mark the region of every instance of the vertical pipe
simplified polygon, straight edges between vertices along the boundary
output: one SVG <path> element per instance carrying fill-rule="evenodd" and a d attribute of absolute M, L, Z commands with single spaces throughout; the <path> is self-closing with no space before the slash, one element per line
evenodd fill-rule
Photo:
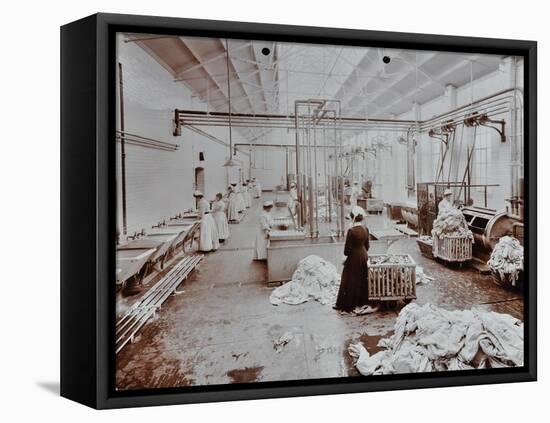
<path fill-rule="evenodd" d="M 345 234 L 344 200 L 344 192 L 343 175 L 339 177 L 341 178 L 340 185 L 340 212 L 341 232 L 340 236 L 344 236 Z M 339 101 L 337 103 L 338 107 L 337 108 L 337 117 L 338 129 L 337 133 L 338 139 L 339 144 L 340 154 L 343 155 L 343 148 L 341 132 L 341 108 L 340 110 L 341 105 Z"/>
<path fill-rule="evenodd" d="M 314 237 L 314 220 L 313 187 L 312 168 L 311 133 L 312 123 L 311 106 L 308 100 L 308 111 L 306 127 L 307 150 L 307 178 L 308 184 L 307 188 L 308 196 L 308 218 L 310 233 L 310 237 Z"/>
<path fill-rule="evenodd" d="M 331 222 L 330 209 L 330 184 L 328 176 L 327 150 L 326 135 L 326 125 L 324 122 L 323 127 L 323 156 L 324 168 L 325 186 L 324 190 L 325 194 L 325 212 L 328 220 L 326 221 Z"/>
<path fill-rule="evenodd" d="M 121 147 L 121 185 L 122 207 L 123 234 L 127 235 L 127 210 L 126 187 L 126 164 L 125 141 L 125 131 L 124 108 L 123 78 L 122 65 L 119 61 L 118 65 L 119 75 L 119 99 L 120 105 L 119 109 L 120 115 Z"/>
<path fill-rule="evenodd" d="M 302 130 L 302 138 L 301 142 L 302 150 L 302 180 L 302 196 L 300 204 L 302 211 L 302 218 L 303 222 L 302 226 L 305 226 L 308 220 L 307 211 L 307 140 L 306 121 L 304 116 L 302 116 L 302 124 L 301 122 Z"/>
<path fill-rule="evenodd" d="M 229 158 L 231 161 L 233 156 L 232 133 L 232 122 L 231 99 L 231 86 L 229 66 L 229 53 L 228 40 L 226 37 L 226 59 L 227 79 L 228 101 L 228 113 L 229 135 L 229 147 L 230 153 Z"/>
<path fill-rule="evenodd" d="M 314 205 L 315 227 L 315 237 L 319 237 L 319 219 L 318 214 L 319 216 L 318 205 L 318 185 L 317 172 L 318 168 L 317 157 L 317 130 L 315 120 L 313 123 L 313 139 L 314 145 L 313 143 L 314 163 Z"/>
<path fill-rule="evenodd" d="M 295 156 L 296 164 L 296 179 L 297 195 L 300 202 L 301 200 L 302 191 L 301 188 L 300 165 L 299 133 L 298 110 L 298 104 L 299 103 L 295 102 L 295 133 L 296 141 L 295 139 L 296 147 L 296 158 Z M 300 227 L 303 227 L 301 208 L 301 203 L 299 203 L 297 209 L 298 217 L 297 215 L 297 220 Z"/>
<path fill-rule="evenodd" d="M 336 160 L 336 195 L 337 203 L 339 200 L 337 211 L 337 223 L 338 221 L 337 229 L 338 227 L 337 234 L 340 238 L 344 233 L 343 198 L 343 183 L 341 175 L 342 159 L 342 146 L 339 137 L 338 116 L 335 112 L 334 127 L 335 158 Z"/>
<path fill-rule="evenodd" d="M 289 190 L 289 151 L 288 147 L 286 147 L 285 152 L 285 173 L 286 189 Z"/>
<path fill-rule="evenodd" d="M 250 182 L 252 179 L 252 148 L 249 148 L 249 161 L 248 174 L 248 178 Z M 254 151 L 256 151 L 255 149 Z M 288 163 L 287 164 L 288 166 Z"/>

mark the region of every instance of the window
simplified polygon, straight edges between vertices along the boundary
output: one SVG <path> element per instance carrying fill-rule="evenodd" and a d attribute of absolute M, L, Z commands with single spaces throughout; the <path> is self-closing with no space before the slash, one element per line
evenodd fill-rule
<path fill-rule="evenodd" d="M 432 176 L 431 180 L 435 182 L 437 178 L 440 166 L 441 166 L 440 159 L 441 161 L 442 144 L 441 140 L 431 139 L 431 156 L 432 172 Z"/>
<path fill-rule="evenodd" d="M 475 145 L 473 154 L 472 171 L 472 184 L 476 185 L 489 184 L 489 177 L 488 172 L 490 155 L 491 137 L 487 128 L 479 128 L 478 126 L 477 131 Z M 479 192 L 484 192 L 484 187 L 479 187 L 475 190 Z"/>

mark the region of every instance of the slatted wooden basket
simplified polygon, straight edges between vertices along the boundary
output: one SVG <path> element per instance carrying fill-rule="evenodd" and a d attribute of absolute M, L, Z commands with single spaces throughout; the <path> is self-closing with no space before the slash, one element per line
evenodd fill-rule
<path fill-rule="evenodd" d="M 411 300 L 416 299 L 416 263 L 409 254 L 401 255 L 407 258 L 406 263 L 386 263 L 372 264 L 372 259 L 388 255 L 371 255 L 371 264 L 369 264 L 368 279 L 368 283 L 369 299 L 374 300 L 388 301 L 403 300 Z"/>
<path fill-rule="evenodd" d="M 468 236 L 454 236 L 445 235 L 441 236 L 433 236 L 433 256 L 449 262 L 455 262 L 459 263 L 468 261 L 472 259 L 472 238 Z"/>
<path fill-rule="evenodd" d="M 416 241 L 422 255 L 425 257 L 432 259 L 434 258 L 433 251 L 433 240 L 432 242 L 428 242 L 422 239 L 418 238 L 417 237 Z"/>

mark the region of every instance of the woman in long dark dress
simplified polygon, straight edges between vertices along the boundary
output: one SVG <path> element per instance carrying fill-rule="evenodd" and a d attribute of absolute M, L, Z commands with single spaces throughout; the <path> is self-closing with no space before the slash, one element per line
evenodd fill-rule
<path fill-rule="evenodd" d="M 345 258 L 337 300 L 334 308 L 340 311 L 351 312 L 357 307 L 361 307 L 367 305 L 368 301 L 368 264 L 369 232 L 367 228 L 362 225 L 364 215 L 364 211 L 358 207 L 354 207 L 351 214 L 353 222 L 353 226 L 347 231 L 344 252 Z"/>

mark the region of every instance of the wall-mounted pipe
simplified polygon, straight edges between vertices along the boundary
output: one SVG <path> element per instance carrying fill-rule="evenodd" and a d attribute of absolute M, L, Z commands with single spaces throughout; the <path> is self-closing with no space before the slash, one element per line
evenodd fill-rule
<path fill-rule="evenodd" d="M 125 141 L 124 136 L 121 140 L 121 191 L 122 213 L 123 235 L 127 234 L 127 216 L 126 171 L 126 164 Z M 120 115 L 119 122 L 120 131 L 124 134 L 125 130 L 124 98 L 123 81 L 122 65 L 119 61 L 118 65 L 119 77 L 119 111 Z"/>
<path fill-rule="evenodd" d="M 179 149 L 179 145 L 141 136 L 139 135 L 122 131 L 117 131 L 116 136 L 116 140 L 121 143 L 137 145 L 150 148 L 171 151 L 175 151 Z"/>

